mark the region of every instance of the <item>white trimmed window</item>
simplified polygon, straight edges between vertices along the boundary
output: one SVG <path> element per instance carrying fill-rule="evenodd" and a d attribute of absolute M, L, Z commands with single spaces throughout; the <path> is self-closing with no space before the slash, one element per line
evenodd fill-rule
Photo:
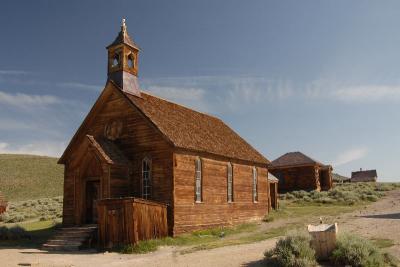
<path fill-rule="evenodd" d="M 257 169 L 256 167 L 253 167 L 253 174 L 252 172 L 253 176 L 253 202 L 257 202 L 258 200 L 258 193 L 257 182 L 258 178 Z"/>
<path fill-rule="evenodd" d="M 202 201 L 202 162 L 200 158 L 197 158 L 195 161 L 195 201 L 198 203 Z"/>
<path fill-rule="evenodd" d="M 233 202 L 233 168 L 232 163 L 229 162 L 227 166 L 227 201 L 229 202 Z"/>
<path fill-rule="evenodd" d="M 142 160 L 142 198 L 147 199 L 149 199 L 151 195 L 151 180 L 152 176 L 151 167 L 151 160 L 147 157 Z"/>

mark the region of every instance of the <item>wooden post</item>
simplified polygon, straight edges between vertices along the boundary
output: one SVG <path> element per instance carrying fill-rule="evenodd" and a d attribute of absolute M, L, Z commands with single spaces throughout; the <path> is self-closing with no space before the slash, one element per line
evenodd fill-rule
<path fill-rule="evenodd" d="M 330 257 L 332 252 L 336 246 L 336 237 L 338 230 L 337 222 L 332 225 L 325 224 L 321 224 L 316 226 L 312 225 L 308 225 L 308 231 L 312 238 L 311 242 L 311 246 L 313 247 L 316 252 L 316 257 L 320 260 L 326 260 Z"/>

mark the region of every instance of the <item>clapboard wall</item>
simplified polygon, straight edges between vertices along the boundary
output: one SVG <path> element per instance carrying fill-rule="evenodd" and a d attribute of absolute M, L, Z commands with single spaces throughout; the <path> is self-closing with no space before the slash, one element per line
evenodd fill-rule
<path fill-rule="evenodd" d="M 228 204 L 227 197 L 227 172 L 228 160 L 205 154 L 203 155 L 194 153 L 182 152 L 175 152 L 174 158 L 174 235 L 209 227 L 232 225 L 255 220 L 260 220 L 268 213 L 269 205 L 269 188 L 267 178 L 267 167 L 257 166 L 258 178 L 258 201 L 254 203 L 252 192 L 252 173 L 253 165 L 247 165 L 243 162 L 231 161 L 233 165 L 233 202 Z M 199 155 L 202 161 L 202 203 L 195 203 L 195 160 Z"/>

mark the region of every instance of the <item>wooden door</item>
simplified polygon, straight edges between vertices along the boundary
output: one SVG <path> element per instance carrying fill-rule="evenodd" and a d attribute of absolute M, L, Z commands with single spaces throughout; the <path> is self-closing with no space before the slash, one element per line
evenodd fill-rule
<path fill-rule="evenodd" d="M 100 198 L 100 183 L 99 179 L 94 181 L 87 181 L 86 186 L 86 223 L 97 223 L 98 218 L 97 207 L 96 201 Z"/>
<path fill-rule="evenodd" d="M 121 245 L 124 243 L 124 232 L 125 234 L 124 227 L 124 222 L 123 209 L 121 208 L 116 208 L 114 209 L 108 210 L 107 215 L 107 220 L 106 233 L 107 237 L 106 239 L 108 240 L 107 247 L 111 248 L 116 246 Z"/>

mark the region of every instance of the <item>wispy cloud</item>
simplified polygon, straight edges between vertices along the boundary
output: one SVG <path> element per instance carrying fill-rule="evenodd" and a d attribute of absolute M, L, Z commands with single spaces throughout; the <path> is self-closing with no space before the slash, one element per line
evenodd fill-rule
<path fill-rule="evenodd" d="M 19 75 L 28 74 L 29 72 L 21 70 L 0 70 L 0 75 Z"/>
<path fill-rule="evenodd" d="M 339 100 L 349 102 L 374 102 L 384 100 L 400 100 L 400 85 L 395 86 L 377 85 L 367 85 L 363 86 L 353 86 L 335 89 L 332 93 L 332 97 L 333 96 Z"/>
<path fill-rule="evenodd" d="M 153 79 L 143 81 L 143 85 L 145 89 L 167 99 L 175 101 L 195 108 L 199 108 L 203 111 L 210 112 L 218 112 L 233 111 L 240 107 L 251 106 L 279 100 L 291 97 L 295 94 L 293 87 L 289 81 L 283 80 L 273 81 L 262 77 L 240 76 L 200 76 L 198 77 L 173 77 Z"/>
<path fill-rule="evenodd" d="M 335 167 L 347 164 L 348 163 L 364 158 L 368 153 L 368 149 L 364 147 L 360 147 L 362 148 L 353 148 L 345 151 L 338 155 L 336 159 L 333 164 Z"/>
<path fill-rule="evenodd" d="M 64 82 L 60 83 L 55 84 L 60 87 L 65 87 L 79 89 L 95 91 L 100 91 L 102 88 L 102 86 L 98 85 L 87 84 L 83 83 L 71 82 Z"/>
<path fill-rule="evenodd" d="M 5 154 L 27 154 L 38 155 L 58 157 L 60 156 L 65 148 L 65 143 L 60 142 L 60 143 L 53 142 L 47 143 L 49 142 L 41 142 L 33 143 L 22 145 L 11 145 L 5 142 L 0 142 L 0 153 Z"/>
<path fill-rule="evenodd" d="M 206 99 L 206 92 L 204 89 L 196 88 L 177 87 L 169 86 L 161 86 L 153 85 L 155 86 L 150 86 L 146 88 L 147 91 L 153 94 L 174 102 L 189 106 L 195 109 L 203 111 L 209 110 L 210 108 Z"/>
<path fill-rule="evenodd" d="M 20 93 L 12 94 L 0 91 L 0 103 L 14 106 L 18 107 L 25 108 L 28 106 L 39 106 L 57 104 L 61 102 L 61 101 L 58 97 L 50 95 L 32 95 Z"/>
<path fill-rule="evenodd" d="M 319 99 L 323 98 L 332 101 L 337 101 L 345 103 L 356 103 L 392 101 L 400 101 L 400 84 L 384 85 L 386 84 L 360 84 L 356 85 L 352 84 L 347 84 L 343 82 L 324 80 L 316 80 L 306 84 L 303 90 L 298 92 L 304 92 L 305 97 Z"/>

